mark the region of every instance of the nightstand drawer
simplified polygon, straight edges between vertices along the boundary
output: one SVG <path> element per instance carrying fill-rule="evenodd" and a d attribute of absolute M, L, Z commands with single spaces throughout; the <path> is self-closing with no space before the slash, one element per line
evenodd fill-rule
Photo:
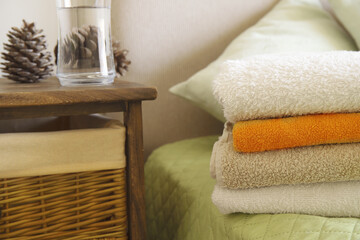
<path fill-rule="evenodd" d="M 128 231 L 127 197 L 126 186 L 125 127 L 118 121 L 94 115 L 56 118 L 46 118 L 34 120 L 17 120 L 7 121 L 2 125 L 7 125 L 8 131 L 4 133 L 5 129 L 0 129 L 0 143 L 1 147 L 0 156 L 0 207 L 2 211 L 0 221 L 0 239 L 15 240 L 26 240 L 37 239 L 42 240 L 65 239 L 72 239 L 77 240 L 109 238 L 116 239 L 127 239 Z"/>

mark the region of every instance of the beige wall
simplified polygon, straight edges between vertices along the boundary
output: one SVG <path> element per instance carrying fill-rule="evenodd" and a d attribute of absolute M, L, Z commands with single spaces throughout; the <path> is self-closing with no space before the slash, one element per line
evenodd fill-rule
<path fill-rule="evenodd" d="M 218 57 L 231 40 L 248 27 L 253 24 L 272 7 L 277 0 L 229 0 L 225 1 L 213 0 L 184 0 L 180 1 L 150 0 L 113 0 L 112 12 L 113 36 L 122 42 L 124 47 L 130 50 L 129 57 L 133 62 L 126 80 L 136 81 L 158 87 L 159 97 L 155 102 L 145 102 L 144 107 L 144 129 L 145 153 L 146 157 L 155 148 L 165 143 L 192 137 L 214 134 L 220 134 L 222 130 L 222 124 L 203 111 L 195 107 L 190 103 L 169 93 L 168 89 L 175 84 L 183 81 Z"/>

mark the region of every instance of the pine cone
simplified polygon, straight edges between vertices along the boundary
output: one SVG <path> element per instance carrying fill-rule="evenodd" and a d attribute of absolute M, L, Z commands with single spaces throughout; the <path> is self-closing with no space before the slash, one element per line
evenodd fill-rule
<path fill-rule="evenodd" d="M 63 55 L 64 55 L 63 60 L 65 64 L 68 64 L 73 67 L 99 67 L 99 55 L 97 43 L 97 28 L 94 26 L 90 26 L 88 27 L 83 27 L 78 29 L 74 29 L 66 38 L 62 47 Z M 132 62 L 126 59 L 126 55 L 128 54 L 128 50 L 120 49 L 120 41 L 113 41 L 112 44 L 114 56 L 115 66 L 116 72 L 123 76 L 125 71 L 128 71 L 128 66 Z M 58 50 L 58 45 L 56 45 L 54 49 L 55 63 L 58 64 L 58 58 L 57 60 Z"/>
<path fill-rule="evenodd" d="M 9 43 L 4 43 L 4 50 L 8 52 L 2 52 L 2 59 L 6 60 L 1 64 L 5 67 L 1 68 L 5 74 L 4 77 L 18 82 L 27 83 L 35 83 L 50 76 L 52 71 L 53 64 L 51 64 L 52 57 L 50 52 L 46 52 L 47 43 L 44 35 L 40 35 L 43 30 L 37 30 L 35 27 L 35 23 L 27 23 L 24 19 L 23 21 L 24 26 L 20 29 L 15 27 L 12 28 L 7 35 L 9 38 Z"/>
<path fill-rule="evenodd" d="M 128 67 L 131 63 L 131 61 L 127 60 L 126 57 L 128 53 L 128 50 L 122 49 L 120 47 L 120 42 L 118 41 L 113 41 L 112 45 L 113 47 L 114 57 L 116 73 L 117 71 L 122 77 L 125 73 L 125 71 L 128 71 Z"/>
<path fill-rule="evenodd" d="M 66 37 L 61 47 L 63 60 L 62 58 L 63 64 L 67 64 L 73 67 L 85 68 L 100 67 L 99 59 L 98 42 L 98 28 L 95 26 L 84 26 L 86 27 L 76 28 L 70 33 Z"/>

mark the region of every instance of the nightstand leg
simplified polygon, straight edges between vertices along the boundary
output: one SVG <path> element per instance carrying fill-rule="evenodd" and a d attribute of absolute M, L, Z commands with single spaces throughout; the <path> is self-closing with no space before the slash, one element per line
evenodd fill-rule
<path fill-rule="evenodd" d="M 127 130 L 126 139 L 127 170 L 128 211 L 129 227 L 129 239 L 134 240 L 146 240 L 146 228 L 145 205 L 144 167 L 143 148 L 142 114 L 141 101 L 137 101 L 135 102 L 128 102 L 127 110 L 124 114 L 124 122 Z"/>

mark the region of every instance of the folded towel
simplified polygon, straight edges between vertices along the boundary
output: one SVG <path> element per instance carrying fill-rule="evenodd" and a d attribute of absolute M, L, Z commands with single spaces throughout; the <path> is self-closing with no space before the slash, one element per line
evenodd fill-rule
<path fill-rule="evenodd" d="M 321 182 L 332 182 L 354 180 L 360 180 L 360 143 L 321 145 L 316 146 L 285 149 L 275 151 L 271 151 L 252 153 L 241 153 L 234 150 L 231 133 L 231 128 L 227 127 L 218 142 L 215 143 L 211 159 L 211 175 L 216 178 L 219 185 L 233 189 L 240 188 L 249 188 L 288 184 L 314 183 Z"/>
<path fill-rule="evenodd" d="M 228 214 L 237 212 L 250 213 L 293 213 L 340 217 L 360 217 L 360 181 L 350 181 L 348 182 L 324 183 L 297 185 L 284 185 L 252 189 L 237 190 L 227 189 L 216 185 L 212 195 L 212 200 L 222 214 Z"/>
<path fill-rule="evenodd" d="M 240 121 L 235 124 L 232 132 L 235 151 L 246 152 L 256 152 L 304 146 L 337 143 L 343 143 L 360 142 L 360 113 L 350 113 L 348 114 L 332 114 L 310 115 L 295 117 L 275 119 Z"/>
<path fill-rule="evenodd" d="M 360 52 L 335 51 L 334 52 L 312 53 L 300 53 L 257 56 L 237 61 L 228 61 L 223 64 L 221 72 L 213 82 L 214 95 L 223 107 L 225 116 L 227 120 L 234 123 L 238 121 L 312 114 L 347 112 L 360 112 Z"/>

